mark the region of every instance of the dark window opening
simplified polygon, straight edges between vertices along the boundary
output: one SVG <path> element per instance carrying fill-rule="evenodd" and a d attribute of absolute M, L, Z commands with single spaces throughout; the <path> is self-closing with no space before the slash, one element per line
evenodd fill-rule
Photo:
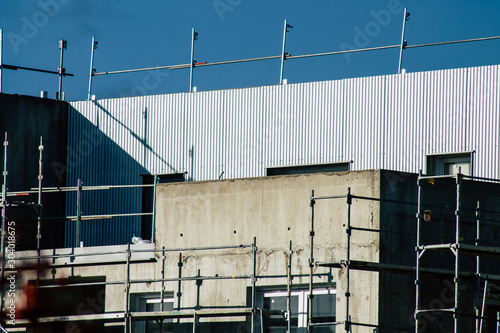
<path fill-rule="evenodd" d="M 142 191 L 142 213 L 149 213 L 153 212 L 154 205 L 153 201 L 154 197 L 154 187 L 144 187 Z M 144 215 L 141 219 L 141 235 L 135 235 L 147 240 L 151 240 L 153 235 L 152 224 L 152 215 Z M 186 172 L 181 173 L 175 173 L 157 174 L 157 184 L 162 183 L 169 183 L 182 182 L 186 181 Z M 154 184 L 155 175 L 149 174 L 142 174 L 143 181 L 143 185 Z"/>
<path fill-rule="evenodd" d="M 332 172 L 345 171 L 349 171 L 350 164 L 353 161 L 349 161 L 345 162 L 340 162 L 320 164 L 312 164 L 296 165 L 276 167 L 266 167 L 266 176 L 285 175 L 300 174 L 319 173 Z"/>
<path fill-rule="evenodd" d="M 426 175 L 452 175 L 457 174 L 460 170 L 463 175 L 473 176 L 473 152 L 465 152 L 463 153 L 458 153 L 436 154 L 426 156 Z"/>
<path fill-rule="evenodd" d="M 153 292 L 151 293 L 139 293 L 131 294 L 131 312 L 150 312 L 173 311 L 174 301 L 174 292 L 164 293 L 163 306 L 162 308 L 161 296 L 160 292 Z M 161 329 L 158 320 L 138 321 L 134 322 L 133 332 L 159 333 L 160 332 L 166 333 L 173 332 L 174 319 L 163 319 Z"/>

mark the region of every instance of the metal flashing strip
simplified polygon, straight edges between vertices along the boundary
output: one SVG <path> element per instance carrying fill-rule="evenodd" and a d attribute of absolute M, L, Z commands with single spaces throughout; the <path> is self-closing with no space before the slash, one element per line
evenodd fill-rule
<path fill-rule="evenodd" d="M 435 156 L 452 157 L 456 155 L 461 155 L 461 154 L 465 155 L 467 154 L 471 154 L 475 153 L 475 150 L 470 150 L 472 151 L 459 151 L 455 152 L 437 153 L 425 154 L 426 158 L 428 156 L 430 157 Z"/>
<path fill-rule="evenodd" d="M 344 160 L 346 161 L 341 161 L 322 163 L 312 163 L 300 164 L 296 164 L 288 165 L 278 166 L 279 168 L 298 167 L 307 167 L 322 166 L 339 165 L 353 163 L 353 160 Z M 275 166 L 268 166 L 264 168 L 266 169 L 273 168 L 278 168 Z"/>

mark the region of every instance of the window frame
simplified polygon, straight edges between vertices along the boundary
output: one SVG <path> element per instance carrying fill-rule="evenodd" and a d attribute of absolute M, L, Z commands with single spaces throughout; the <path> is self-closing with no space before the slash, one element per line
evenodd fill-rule
<path fill-rule="evenodd" d="M 147 310 L 147 304 L 161 304 L 161 292 L 138 292 L 136 293 L 131 293 L 131 308 L 137 308 L 131 312 L 151 312 Z M 139 321 L 134 323 L 133 332 L 146 332 L 147 321 Z M 167 303 L 171 303 L 173 309 L 175 304 L 174 292 L 164 292 L 163 304 Z M 173 323 L 173 319 L 164 319 L 163 322 L 164 325 L 170 322 Z M 165 333 L 169 333 L 164 326 L 163 330 Z M 153 323 L 154 319 L 147 322 Z"/>
<path fill-rule="evenodd" d="M 468 160 L 469 166 L 470 176 L 474 176 L 474 157 L 475 151 L 464 151 L 462 152 L 458 152 L 430 154 L 425 154 L 425 166 L 424 173 L 427 175 L 433 175 L 437 176 L 444 175 L 449 175 L 445 171 L 445 165 L 450 164 L 467 163 Z"/>
<path fill-rule="evenodd" d="M 307 329 L 309 292 L 308 286 L 302 285 L 294 285 L 292 287 L 291 296 L 298 296 L 298 311 L 297 326 L 292 326 L 298 329 Z M 258 291 L 258 302 L 257 306 L 263 308 L 265 298 L 274 297 L 287 297 L 288 293 L 286 287 L 280 286 L 272 287 L 274 286 L 266 286 Z M 337 289 L 335 284 L 323 284 L 313 288 L 313 295 L 332 295 L 336 304 Z M 336 318 L 336 312 L 333 317 Z"/>

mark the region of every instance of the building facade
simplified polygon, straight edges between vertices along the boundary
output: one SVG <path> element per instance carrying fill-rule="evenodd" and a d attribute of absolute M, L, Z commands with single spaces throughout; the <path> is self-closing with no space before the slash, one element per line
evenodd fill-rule
<path fill-rule="evenodd" d="M 294 332 L 415 332 L 415 307 L 417 311 L 419 332 L 472 332 L 481 327 L 482 332 L 497 332 L 495 317 L 499 312 L 500 251 L 497 201 L 500 195 L 500 185 L 486 182 L 463 180 L 458 188 L 457 178 L 422 178 L 417 185 L 417 175 L 381 170 L 370 170 L 238 179 L 158 184 L 156 197 L 157 215 L 155 243 L 113 247 L 94 247 L 46 251 L 42 256 L 51 261 L 39 274 L 39 284 L 64 310 L 45 310 L 37 328 L 42 331 L 65 330 L 69 327 L 106 332 L 160 332 L 160 321 L 163 332 L 286 332 L 289 322 Z M 22 279 L 36 281 L 36 271 L 30 270 Z M 45 309 L 45 298 L 40 297 L 32 301 Z M 36 252 L 22 255 L 36 261 Z M 73 288 L 73 298 L 64 298 Z M 475 208 L 480 201 L 480 218 Z M 456 221 L 455 206 L 461 219 Z M 455 287 L 459 296 L 455 305 Z M 461 193 L 457 205 L 457 188 Z M 455 233 L 457 222 L 461 231 Z M 416 245 L 423 247 L 415 253 Z M 416 275 L 419 289 L 415 289 Z"/>
<path fill-rule="evenodd" d="M 69 104 L 69 161 L 67 169 L 67 184 L 74 187 L 79 178 L 87 185 L 144 183 L 141 174 L 156 174 L 185 173 L 185 180 L 230 179 L 307 172 L 376 169 L 385 169 L 412 173 L 451 174 L 458 172 L 478 177 L 499 178 L 500 120 L 498 76 L 499 66 L 479 67 L 273 86 L 75 102 Z M 129 192 L 123 194 L 113 194 L 109 200 L 96 200 L 103 211 L 128 212 L 142 211 L 141 203 Z M 93 243 L 90 229 L 85 243 L 90 245 L 123 243 L 127 237 L 141 229 L 139 220 L 128 219 L 126 224 L 135 226 L 120 238 L 110 236 L 100 243 Z M 74 198 L 68 202 L 68 214 L 76 216 Z M 67 238 L 75 232 L 68 225 Z M 96 211 L 97 207 L 88 206 L 87 210 Z"/>

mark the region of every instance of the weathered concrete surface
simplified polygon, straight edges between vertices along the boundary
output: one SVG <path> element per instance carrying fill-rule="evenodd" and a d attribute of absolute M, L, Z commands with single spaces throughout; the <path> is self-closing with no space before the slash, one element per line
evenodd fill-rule
<path fill-rule="evenodd" d="M 309 234 L 311 218 L 311 211 L 309 207 L 310 191 L 315 190 L 315 196 L 346 195 L 348 187 L 357 195 L 377 196 L 379 189 L 379 171 L 364 171 L 360 172 L 348 172 L 271 177 L 167 184 L 159 184 L 157 192 L 157 221 L 156 242 L 170 247 L 214 246 L 248 244 L 256 237 L 260 249 L 288 249 L 289 240 L 293 240 L 295 248 L 309 246 Z M 347 212 L 346 199 L 335 199 L 326 201 L 318 201 L 315 210 L 315 222 L 317 230 L 315 241 L 318 247 L 330 246 L 334 243 L 342 243 L 345 237 L 336 232 L 335 225 L 344 223 Z M 369 204 L 360 207 L 352 213 L 352 220 L 363 218 L 363 223 L 376 227 L 378 222 L 375 218 L 378 212 L 372 212 L 376 204 Z M 362 244 L 368 243 L 361 239 Z"/>
<path fill-rule="evenodd" d="M 171 184 L 158 185 L 157 198 L 156 242 L 170 248 L 182 248 L 250 244 L 256 236 L 258 249 L 257 258 L 257 274 L 263 277 L 257 280 L 257 286 L 286 285 L 286 278 L 265 278 L 266 275 L 286 275 L 287 253 L 291 240 L 293 245 L 292 274 L 309 275 L 311 211 L 309 204 L 312 190 L 316 196 L 331 196 L 346 195 L 350 186 L 352 194 L 370 197 L 379 197 L 380 183 L 380 171 L 371 171 L 316 174 Z M 345 228 L 347 220 L 347 204 L 345 198 L 326 200 L 316 200 L 315 215 L 314 260 L 324 262 L 345 260 L 347 239 Z M 249 275 L 252 271 L 253 260 L 250 252 L 239 254 L 232 251 L 202 251 L 185 255 L 184 274 L 194 276 L 200 268 L 201 275 L 218 276 Z M 378 274 L 351 270 L 351 298 L 350 313 L 352 321 L 378 324 Z M 204 305 L 247 305 L 246 288 L 250 286 L 250 280 L 203 282 L 200 303 Z M 377 233 L 361 233 L 352 238 L 351 257 L 359 260 L 378 261 L 379 242 Z M 356 198 L 351 211 L 352 226 L 379 229 L 379 203 L 373 201 L 358 203 Z M 346 276 L 341 272 L 324 268 L 315 268 L 315 274 L 325 274 L 315 278 L 315 282 L 330 282 L 337 285 L 337 320 L 345 320 L 345 306 Z M 185 306 L 196 306 L 196 289 L 194 283 L 188 283 L 182 301 Z M 308 276 L 294 278 L 293 284 L 308 284 Z"/>

